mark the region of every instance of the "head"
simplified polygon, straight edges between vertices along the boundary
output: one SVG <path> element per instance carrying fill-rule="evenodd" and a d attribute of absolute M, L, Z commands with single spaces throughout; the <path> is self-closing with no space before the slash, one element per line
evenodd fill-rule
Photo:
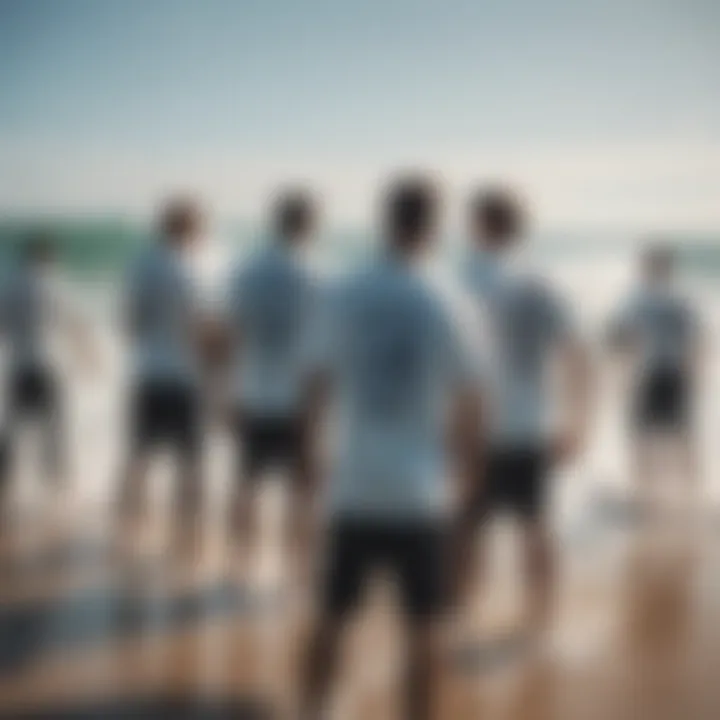
<path fill-rule="evenodd" d="M 283 243 L 292 247 L 298 247 L 302 245 L 311 237 L 316 226 L 318 213 L 316 204 L 312 196 L 308 191 L 300 189 L 282 191 L 275 199 L 272 210 L 272 222 L 277 238 Z"/>
<path fill-rule="evenodd" d="M 27 236 L 22 245 L 21 252 L 24 262 L 29 266 L 35 268 L 45 268 L 53 265 L 56 259 L 56 249 L 54 241 L 50 235 L 43 233 L 34 233 Z"/>
<path fill-rule="evenodd" d="M 204 211 L 197 200 L 187 197 L 174 197 L 167 201 L 161 208 L 159 216 L 159 230 L 164 242 L 179 250 L 184 250 L 193 246 L 200 238 L 204 229 L 205 221 Z"/>
<path fill-rule="evenodd" d="M 641 270 L 643 278 L 648 284 L 657 285 L 665 285 L 670 282 L 674 274 L 676 262 L 675 251 L 668 245 L 657 242 L 647 246 L 642 255 L 641 264 Z"/>
<path fill-rule="evenodd" d="M 525 208 L 519 197 L 511 190 L 500 187 L 491 187 L 479 190 L 471 197 L 469 205 L 469 231 L 473 242 L 484 250 L 501 253 L 509 250 L 517 244 L 523 236 L 527 221 Z"/>
<path fill-rule="evenodd" d="M 391 251 L 408 258 L 419 256 L 430 247 L 436 238 L 441 212 L 441 200 L 439 188 L 434 180 L 424 174 L 404 177 L 391 183 L 384 199 L 383 217 L 386 239 Z"/>

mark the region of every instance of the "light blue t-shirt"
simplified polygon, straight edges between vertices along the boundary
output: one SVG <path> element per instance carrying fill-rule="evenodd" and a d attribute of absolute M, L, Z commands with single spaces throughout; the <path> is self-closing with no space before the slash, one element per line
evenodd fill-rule
<path fill-rule="evenodd" d="M 493 343 L 490 355 L 492 359 L 492 403 L 489 411 L 490 437 L 496 444 L 514 446 L 534 446 L 545 442 L 549 431 L 550 409 L 547 394 L 547 370 L 554 346 L 574 332 L 574 326 L 568 309 L 542 279 L 526 271 L 508 267 L 492 254 L 474 251 L 465 268 L 465 279 L 469 290 L 487 311 Z"/>
<path fill-rule="evenodd" d="M 57 364 L 60 335 L 63 328 L 82 319 L 79 305 L 66 285 L 62 283 L 58 275 L 50 269 L 34 268 L 23 263 L 14 267 L 0 287 L 0 328 L 9 345 L 9 366 L 14 369 L 41 367 Z"/>
<path fill-rule="evenodd" d="M 193 383 L 197 380 L 198 362 L 194 333 L 195 324 L 201 312 L 199 296 L 192 272 L 180 254 L 164 244 L 158 242 L 142 252 L 131 265 L 127 282 L 125 305 L 125 313 L 132 327 L 134 372 L 140 380 L 176 381 Z"/>
<path fill-rule="evenodd" d="M 611 329 L 614 335 L 622 339 L 631 341 L 636 347 L 639 353 L 639 372 L 643 373 L 666 369 L 682 369 L 688 365 L 693 348 L 700 332 L 699 319 L 691 303 L 672 288 L 647 286 L 638 289 L 623 303 L 611 325 Z"/>
<path fill-rule="evenodd" d="M 330 513 L 346 517 L 407 519 L 432 518 L 442 514 L 447 506 L 446 484 L 448 472 L 445 443 L 446 413 L 454 392 L 477 382 L 477 362 L 441 295 L 419 271 L 387 256 L 380 259 L 367 269 L 337 284 L 327 308 L 326 337 L 318 345 L 322 350 L 320 362 L 330 371 L 334 393 L 332 420 L 334 456 L 331 476 Z"/>
<path fill-rule="evenodd" d="M 262 415 L 287 416 L 298 412 L 308 374 L 309 341 L 316 333 L 312 326 L 317 322 L 321 291 L 318 280 L 292 251 L 278 243 L 273 243 L 261 250 L 233 273 L 228 289 L 225 312 L 230 326 L 236 331 L 238 342 L 233 394 L 244 410 Z"/>

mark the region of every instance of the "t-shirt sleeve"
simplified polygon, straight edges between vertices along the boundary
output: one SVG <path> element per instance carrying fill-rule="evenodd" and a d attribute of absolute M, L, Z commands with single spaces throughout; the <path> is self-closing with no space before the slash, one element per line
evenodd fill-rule
<path fill-rule="evenodd" d="M 637 331 L 639 326 L 639 321 L 641 313 L 640 304 L 637 298 L 633 297 L 624 301 L 611 317 L 606 330 L 606 335 L 609 343 L 614 346 L 622 346 L 626 345 L 630 342 Z"/>
<path fill-rule="evenodd" d="M 697 348 L 702 347 L 706 340 L 707 330 L 703 318 L 695 305 L 688 301 L 685 305 L 686 331 L 686 345 L 691 348 Z"/>
<path fill-rule="evenodd" d="M 446 351 L 446 366 L 450 382 L 455 386 L 476 388 L 487 384 L 490 370 L 489 340 L 483 314 L 466 297 L 459 295 L 454 297 L 452 304 L 446 304 L 442 311 L 441 325 L 442 341 Z"/>
<path fill-rule="evenodd" d="M 568 303 L 562 298 L 559 295 L 546 291 L 544 304 L 545 325 L 546 331 L 551 340 L 555 342 L 564 342 L 578 337 L 579 331 L 577 320 Z"/>

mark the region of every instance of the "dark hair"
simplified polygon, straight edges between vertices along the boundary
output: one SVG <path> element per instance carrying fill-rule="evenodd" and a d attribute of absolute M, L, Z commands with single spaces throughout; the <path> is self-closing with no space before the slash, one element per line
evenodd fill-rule
<path fill-rule="evenodd" d="M 162 233 L 169 237 L 182 238 L 194 233 L 203 222 L 204 215 L 202 207 L 198 201 L 188 196 L 175 196 L 166 201 L 162 207 L 159 216 L 159 223 Z"/>
<path fill-rule="evenodd" d="M 39 263 L 51 261 L 55 258 L 56 250 L 56 246 L 54 238 L 48 232 L 35 231 L 29 233 L 24 237 L 20 247 L 20 255 L 26 262 L 33 263 Z"/>
<path fill-rule="evenodd" d="M 521 234 L 527 221 L 526 212 L 520 199 L 511 189 L 495 186 L 477 191 L 472 197 L 470 203 L 470 215 L 474 228 L 482 233 L 485 239 L 500 241 L 506 241 Z"/>
<path fill-rule="evenodd" d="M 415 244 L 436 224 L 440 210 L 440 195 L 436 182 L 427 176 L 415 175 L 396 180 L 389 186 L 384 203 L 384 217 L 386 228 L 394 242 Z"/>
<path fill-rule="evenodd" d="M 642 261 L 644 266 L 650 271 L 669 271 L 674 267 L 676 260 L 676 250 L 671 244 L 662 241 L 654 240 L 647 244 L 644 249 L 642 255 Z"/>
<path fill-rule="evenodd" d="M 276 196 L 272 209 L 273 223 L 276 230 L 283 238 L 290 239 L 298 238 L 306 234 L 312 227 L 316 218 L 316 204 L 309 191 L 302 189 L 284 190 Z"/>

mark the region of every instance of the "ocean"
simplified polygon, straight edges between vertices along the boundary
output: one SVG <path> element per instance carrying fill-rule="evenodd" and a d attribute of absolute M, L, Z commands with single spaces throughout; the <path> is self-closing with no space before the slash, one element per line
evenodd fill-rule
<path fill-rule="evenodd" d="M 92 496 L 103 489 L 112 477 L 118 458 L 120 432 L 116 429 L 121 415 L 126 384 L 123 379 L 126 360 L 117 320 L 120 279 L 130 258 L 149 239 L 149 232 L 139 224 L 123 218 L 76 218 L 0 221 L 0 269 L 10 269 L 13 255 L 28 230 L 44 230 L 56 238 L 63 271 L 72 278 L 91 315 L 97 319 L 96 330 L 108 342 L 103 368 L 97 379 L 69 370 L 68 381 L 74 389 L 72 433 L 79 447 L 91 440 L 95 452 L 77 458 L 78 484 Z M 630 234 L 599 231 L 550 233 L 534 238 L 528 245 L 533 262 L 560 288 L 597 351 L 599 366 L 603 364 L 601 339 L 607 318 L 633 284 L 638 243 Z M 720 238 L 688 235 L 667 238 L 678 247 L 682 282 L 695 300 L 708 332 L 709 358 L 700 411 L 700 442 L 708 496 L 720 501 L 720 460 L 715 449 L 720 427 L 720 415 L 716 410 L 720 393 L 720 365 L 715 338 L 720 337 Z M 606 487 L 622 488 L 627 482 L 628 466 L 622 392 L 600 372 L 598 378 L 597 424 L 584 461 L 558 483 L 558 510 L 568 528 L 581 520 L 575 509 L 590 504 L 590 495 Z M 329 272 L 354 268 L 371 255 L 373 246 L 369 233 L 354 228 L 325 233 L 314 249 L 315 260 Z M 245 223 L 229 224 L 209 240 L 204 256 L 211 285 L 226 273 L 231 258 L 247 254 L 262 241 L 262 234 Z M 447 238 L 441 260 L 451 267 L 463 257 L 463 243 L 457 238 Z"/>
<path fill-rule="evenodd" d="M 56 242 L 60 262 L 66 271 L 76 277 L 97 277 L 110 278 L 120 273 L 135 252 L 149 239 L 150 231 L 140 223 L 121 216 L 59 217 L 40 216 L 36 218 L 13 218 L 0 220 L 0 267 L 8 267 L 15 253 L 29 233 L 38 232 L 46 233 Z M 631 261 L 641 243 L 634 235 L 613 230 L 565 231 L 541 233 L 532 238 L 529 247 L 530 253 L 543 265 L 556 265 L 565 263 Z M 716 235 L 672 234 L 663 239 L 677 247 L 680 265 L 684 273 L 700 281 L 720 277 L 720 230 Z M 370 232 L 359 228 L 337 228 L 321 236 L 314 253 L 324 265 L 337 268 L 348 268 L 362 261 L 371 252 Z M 242 255 L 262 242 L 263 234 L 249 223 L 231 222 L 213 236 L 210 243 L 211 253 L 217 256 Z M 446 257 L 461 255 L 462 241 L 456 237 L 449 237 L 446 244 Z"/>

